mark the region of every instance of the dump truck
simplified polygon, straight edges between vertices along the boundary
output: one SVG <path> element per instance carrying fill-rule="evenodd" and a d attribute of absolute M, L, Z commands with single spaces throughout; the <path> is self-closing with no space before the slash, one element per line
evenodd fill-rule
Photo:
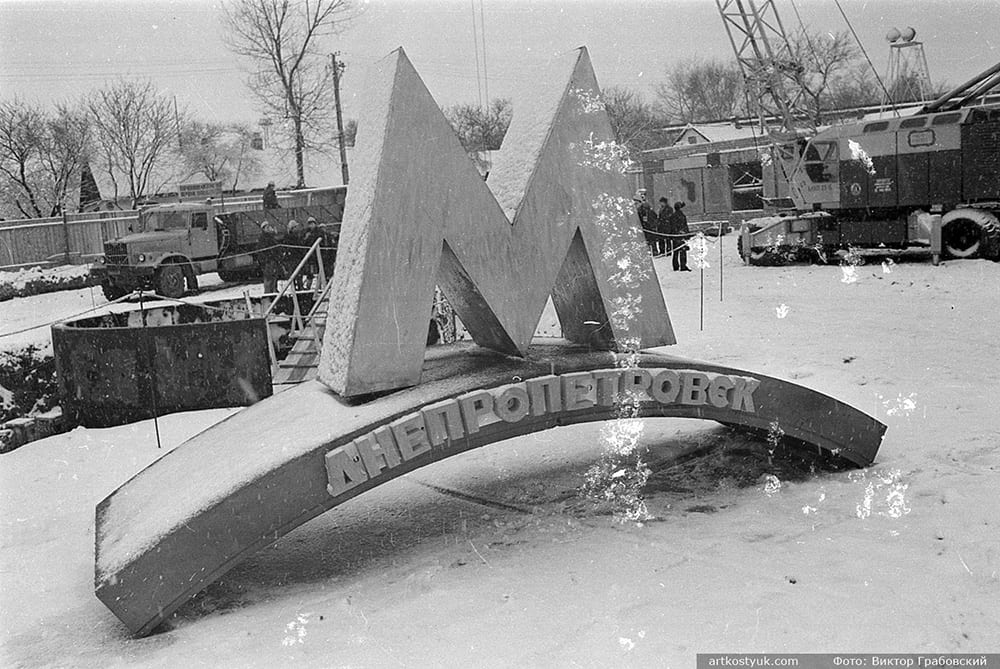
<path fill-rule="evenodd" d="M 287 233 L 288 224 L 292 219 L 304 225 L 309 217 L 314 217 L 323 229 L 328 239 L 335 240 L 339 235 L 344 193 L 340 192 L 327 204 L 227 212 L 221 212 L 212 203 L 174 203 L 153 206 L 140 211 L 128 235 L 104 242 L 104 254 L 94 271 L 99 277 L 104 294 L 111 301 L 137 289 L 151 290 L 162 296 L 174 298 L 198 289 L 198 275 L 216 271 L 223 281 L 249 280 L 262 274 L 255 258 L 263 222 L 271 222 L 276 229 L 279 244 Z M 324 265 L 332 268 L 335 249 L 335 245 L 324 250 Z"/>

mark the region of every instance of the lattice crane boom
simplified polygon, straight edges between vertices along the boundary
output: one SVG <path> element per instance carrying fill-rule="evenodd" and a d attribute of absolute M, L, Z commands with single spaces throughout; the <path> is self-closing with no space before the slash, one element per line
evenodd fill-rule
<path fill-rule="evenodd" d="M 803 68 L 796 58 L 773 0 L 715 0 L 751 97 L 752 113 L 757 114 L 762 130 L 795 134 L 799 125 L 809 116 L 802 108 L 804 89 L 802 78 Z"/>

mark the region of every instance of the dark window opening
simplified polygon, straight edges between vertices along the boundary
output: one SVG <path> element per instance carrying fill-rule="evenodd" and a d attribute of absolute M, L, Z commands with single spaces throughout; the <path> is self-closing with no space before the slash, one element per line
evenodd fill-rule
<path fill-rule="evenodd" d="M 900 128 L 903 129 L 923 127 L 927 121 L 927 117 L 920 117 L 918 118 L 914 118 L 904 119 L 900 124 Z"/>
<path fill-rule="evenodd" d="M 939 125 L 952 124 L 957 123 L 961 116 L 961 112 L 954 112 L 952 113 L 944 114 L 934 117 L 931 123 L 936 126 Z"/>

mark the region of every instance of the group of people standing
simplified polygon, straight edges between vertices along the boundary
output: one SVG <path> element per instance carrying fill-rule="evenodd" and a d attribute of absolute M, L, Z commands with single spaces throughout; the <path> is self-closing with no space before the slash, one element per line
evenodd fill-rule
<path fill-rule="evenodd" d="M 278 279 L 286 277 L 297 267 L 318 238 L 322 249 L 334 246 L 314 217 L 310 216 L 304 226 L 294 219 L 289 221 L 285 235 L 279 239 L 277 229 L 269 220 L 261 224 L 261 234 L 257 246 L 256 259 L 263 275 L 265 293 L 276 292 Z M 314 253 L 307 259 L 302 271 L 296 279 L 296 289 L 309 289 L 318 271 L 318 262 Z M 325 268 L 328 275 L 332 270 L 332 266 Z"/>
<path fill-rule="evenodd" d="M 660 257 L 669 253 L 672 257 L 672 267 L 674 271 L 691 271 L 687 264 L 687 252 L 688 240 L 691 236 L 686 217 L 683 211 L 685 203 L 677 200 L 672 207 L 666 197 L 659 198 L 659 208 L 655 212 L 649 204 L 644 190 L 639 190 L 634 198 L 642 230 L 653 257 Z"/>

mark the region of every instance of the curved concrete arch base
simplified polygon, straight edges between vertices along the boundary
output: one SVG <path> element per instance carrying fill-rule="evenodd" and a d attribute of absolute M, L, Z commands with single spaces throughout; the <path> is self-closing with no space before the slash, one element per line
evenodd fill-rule
<path fill-rule="evenodd" d="M 310 519 L 375 486 L 430 463 L 493 442 L 562 425 L 615 419 L 619 395 L 637 396 L 641 415 L 703 418 L 755 430 L 766 430 L 775 420 L 786 435 L 831 452 L 861 467 L 873 461 L 886 427 L 873 418 L 833 398 L 795 384 L 746 371 L 658 354 L 641 353 L 637 368 L 618 369 L 613 354 L 554 345 L 534 345 L 526 359 L 505 357 L 471 345 L 429 348 L 421 385 L 359 403 L 345 400 L 317 382 L 305 384 L 258 403 L 189 440 L 129 480 L 97 506 L 95 586 L 97 596 L 137 635 L 148 634 L 178 607 L 246 557 Z"/>

